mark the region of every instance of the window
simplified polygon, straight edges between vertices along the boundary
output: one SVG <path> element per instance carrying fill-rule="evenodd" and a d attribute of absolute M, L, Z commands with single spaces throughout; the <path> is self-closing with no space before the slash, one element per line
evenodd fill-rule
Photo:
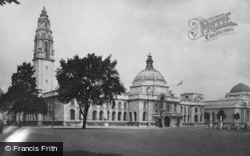
<path fill-rule="evenodd" d="M 132 121 L 132 112 L 129 113 L 130 121 Z"/>
<path fill-rule="evenodd" d="M 184 122 L 186 122 L 186 115 L 184 115 Z"/>
<path fill-rule="evenodd" d="M 113 102 L 112 107 L 112 109 L 114 109 L 116 104 L 117 103 Z"/>
<path fill-rule="evenodd" d="M 147 102 L 144 102 L 143 109 L 146 109 L 147 107 Z"/>
<path fill-rule="evenodd" d="M 195 115 L 194 118 L 194 122 L 198 122 L 198 115 Z"/>
<path fill-rule="evenodd" d="M 183 110 L 182 106 L 181 105 L 180 110 L 182 114 Z"/>
<path fill-rule="evenodd" d="M 200 122 L 202 122 L 202 118 L 203 116 L 201 114 L 200 118 Z"/>
<path fill-rule="evenodd" d="M 97 111 L 93 111 L 92 118 L 92 120 L 96 120 L 97 118 Z"/>
<path fill-rule="evenodd" d="M 170 105 L 166 105 L 166 111 L 169 112 L 170 110 Z"/>
<path fill-rule="evenodd" d="M 115 120 L 116 112 L 112 112 L 112 121 L 114 121 Z"/>
<path fill-rule="evenodd" d="M 46 84 L 48 84 L 48 80 L 46 80 Z"/>
<path fill-rule="evenodd" d="M 126 121 L 127 119 L 127 112 L 124 112 L 123 116 L 123 120 Z"/>
<path fill-rule="evenodd" d="M 99 120 L 103 120 L 103 111 L 100 111 L 99 114 Z"/>
<path fill-rule="evenodd" d="M 137 121 L 137 115 L 135 111 L 134 114 L 134 121 Z"/>
<path fill-rule="evenodd" d="M 175 104 L 174 104 L 174 111 L 175 113 L 177 109 L 177 105 Z"/>
<path fill-rule="evenodd" d="M 195 108 L 195 113 L 199 112 L 198 111 L 198 108 L 196 106 Z"/>
<path fill-rule="evenodd" d="M 118 102 L 118 109 L 121 109 L 121 102 Z"/>
<path fill-rule="evenodd" d="M 72 108 L 70 111 L 70 118 L 71 120 L 75 120 L 75 112 Z"/>
<path fill-rule="evenodd" d="M 74 106 L 74 99 L 72 99 L 71 102 L 71 106 Z"/>
<path fill-rule="evenodd" d="M 146 121 L 146 112 L 143 112 L 143 121 Z"/>
<path fill-rule="evenodd" d="M 163 109 L 164 109 L 163 106 L 164 108 L 163 103 L 162 101 L 160 104 L 160 108 Z"/>
<path fill-rule="evenodd" d="M 188 99 L 188 96 L 185 96 L 186 99 Z"/>
<path fill-rule="evenodd" d="M 124 109 L 127 109 L 127 104 L 128 103 L 124 102 Z"/>
<path fill-rule="evenodd" d="M 110 120 L 110 113 L 111 112 L 107 111 L 107 120 Z"/>
<path fill-rule="evenodd" d="M 121 112 L 118 112 L 118 121 L 121 121 Z"/>

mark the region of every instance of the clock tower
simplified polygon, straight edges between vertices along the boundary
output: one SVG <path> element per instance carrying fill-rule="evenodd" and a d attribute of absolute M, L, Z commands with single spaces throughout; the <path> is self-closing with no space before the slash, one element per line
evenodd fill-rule
<path fill-rule="evenodd" d="M 52 32 L 50 28 L 50 22 L 48 18 L 47 12 L 44 7 L 42 11 L 38 20 L 38 26 L 36 30 L 36 33 L 34 41 L 34 54 L 33 63 L 35 71 L 34 77 L 35 75 L 36 79 L 36 86 L 40 93 L 48 92 L 53 90 L 54 88 L 53 77 L 54 79 L 55 74 L 53 65 L 54 61 L 54 54 L 53 41 Z"/>

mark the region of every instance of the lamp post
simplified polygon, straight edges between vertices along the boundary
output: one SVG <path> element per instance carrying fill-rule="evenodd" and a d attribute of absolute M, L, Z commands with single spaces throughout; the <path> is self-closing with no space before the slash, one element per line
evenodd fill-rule
<path fill-rule="evenodd" d="M 21 113 L 19 112 L 17 113 L 18 117 L 18 127 L 20 128 L 21 127 L 20 122 L 20 117 Z"/>

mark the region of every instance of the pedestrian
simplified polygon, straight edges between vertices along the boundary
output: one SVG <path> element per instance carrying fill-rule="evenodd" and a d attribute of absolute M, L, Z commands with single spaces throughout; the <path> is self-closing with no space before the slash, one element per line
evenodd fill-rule
<path fill-rule="evenodd" d="M 2 120 L 0 120 L 0 134 L 2 135 L 4 127 L 4 124 Z"/>

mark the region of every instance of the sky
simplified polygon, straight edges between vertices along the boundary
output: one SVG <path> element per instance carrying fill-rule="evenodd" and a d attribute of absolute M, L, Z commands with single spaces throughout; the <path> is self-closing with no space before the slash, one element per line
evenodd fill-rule
<path fill-rule="evenodd" d="M 59 60 L 62 59 L 72 58 L 76 54 L 83 57 L 90 53 L 94 53 L 106 57 L 112 54 L 112 60 L 118 60 L 117 69 L 120 74 L 121 80 L 128 91 L 136 75 L 146 67 L 146 62 L 147 56 L 150 52 L 154 61 L 154 68 L 162 74 L 171 90 L 178 96 L 182 93 L 187 92 L 203 93 L 205 100 L 212 100 L 223 98 L 231 89 L 235 85 L 239 83 L 243 83 L 250 86 L 250 51 L 249 53 L 250 46 L 249 42 L 250 38 L 250 20 L 249 16 L 250 6 L 250 1 L 244 0 L 227 0 L 226 2 L 222 0 L 176 0 L 174 1 L 166 0 L 59 0 L 20 0 L 21 5 L 9 4 L 0 7 L 0 88 L 5 92 L 11 83 L 11 76 L 16 70 L 17 66 L 25 62 L 32 62 L 34 46 L 34 37 L 37 26 L 37 21 L 43 7 L 45 6 L 51 25 L 51 29 L 53 33 L 55 54 L 55 68 L 60 67 Z M 204 41 L 204 37 L 192 41 L 188 36 L 188 31 L 191 29 L 188 24 L 190 19 L 200 17 L 207 19 L 231 11 L 230 20 L 238 24 L 234 28 L 234 33 L 222 36 L 210 41 Z M 177 87 L 177 84 L 183 80 L 183 84 Z"/>

